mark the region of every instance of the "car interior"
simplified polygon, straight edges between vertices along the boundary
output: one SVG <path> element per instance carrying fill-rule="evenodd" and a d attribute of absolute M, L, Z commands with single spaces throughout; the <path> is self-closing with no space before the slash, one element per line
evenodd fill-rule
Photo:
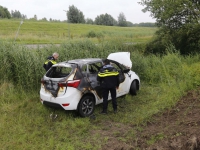
<path fill-rule="evenodd" d="M 63 78 L 68 76 L 72 70 L 72 68 L 66 67 L 53 67 L 47 72 L 46 76 L 52 78 Z"/>

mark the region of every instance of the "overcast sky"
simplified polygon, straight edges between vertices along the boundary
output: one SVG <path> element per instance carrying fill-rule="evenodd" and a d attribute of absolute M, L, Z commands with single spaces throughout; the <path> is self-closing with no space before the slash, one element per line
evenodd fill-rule
<path fill-rule="evenodd" d="M 148 22 L 155 22 L 155 20 L 150 17 L 150 13 L 144 13 L 142 12 L 143 6 L 142 6 L 137 3 L 141 0 L 0 0 L 0 5 L 7 8 L 11 13 L 11 10 L 17 10 L 21 12 L 19 13 L 26 15 L 28 19 L 29 18 L 33 18 L 36 14 L 38 19 L 41 19 L 45 17 L 49 20 L 50 18 L 63 21 L 63 20 L 67 20 L 65 10 L 67 11 L 70 8 L 68 7 L 73 5 L 84 14 L 85 18 L 90 18 L 94 20 L 99 15 L 107 13 L 117 20 L 120 13 L 123 12 L 125 16 L 127 21 L 129 21 L 133 23 Z"/>

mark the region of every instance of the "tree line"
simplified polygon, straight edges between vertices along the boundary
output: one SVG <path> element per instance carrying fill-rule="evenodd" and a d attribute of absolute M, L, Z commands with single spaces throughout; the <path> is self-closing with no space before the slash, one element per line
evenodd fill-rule
<path fill-rule="evenodd" d="M 156 25 L 153 23 L 144 23 L 134 24 L 131 22 L 126 20 L 126 18 L 123 12 L 120 12 L 118 18 L 118 20 L 114 19 L 111 15 L 106 13 L 104 14 L 98 15 L 94 20 L 90 18 L 85 18 L 85 17 L 82 11 L 81 11 L 76 7 L 74 5 L 70 6 L 66 12 L 67 21 L 66 19 L 64 22 L 73 23 L 92 24 L 98 25 L 113 26 L 129 27 L 136 26 L 150 27 L 154 27 Z M 39 20 L 37 19 L 37 15 L 35 15 L 31 18 L 28 19 L 26 15 L 19 13 L 21 12 L 17 10 L 13 11 L 12 9 L 10 13 L 8 10 L 8 9 L 2 6 L 0 6 L 0 18 L 9 18 L 7 19 L 14 18 L 20 18 L 29 20 L 42 21 L 47 21 L 60 22 L 62 21 L 50 18 L 49 20 L 45 17 Z"/>
<path fill-rule="evenodd" d="M 184 55 L 199 53 L 200 51 L 200 1 L 198 0 L 141 0 L 140 4 L 146 7 L 142 10 L 145 12 L 150 12 L 152 17 L 156 19 L 156 25 L 159 29 L 156 33 L 155 37 L 154 38 L 151 42 L 147 44 L 145 52 L 149 53 L 158 54 L 163 54 L 167 53 L 168 50 L 169 52 L 169 46 L 171 51 L 177 51 Z"/>

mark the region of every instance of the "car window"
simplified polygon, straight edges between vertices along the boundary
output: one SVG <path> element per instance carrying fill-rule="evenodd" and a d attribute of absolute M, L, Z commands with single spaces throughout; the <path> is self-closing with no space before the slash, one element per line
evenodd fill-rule
<path fill-rule="evenodd" d="M 119 71 L 121 71 L 121 70 L 118 65 L 114 64 L 116 63 L 111 62 L 111 65 Z"/>
<path fill-rule="evenodd" d="M 66 77 L 71 73 L 72 69 L 71 67 L 65 67 L 55 66 L 57 67 L 52 67 L 48 72 L 46 75 L 47 77 L 54 78 L 61 78 Z"/>
<path fill-rule="evenodd" d="M 60 73 L 63 74 L 70 74 L 70 73 L 72 70 L 72 68 L 66 67 L 60 67 Z"/>
<path fill-rule="evenodd" d="M 83 65 L 82 68 L 82 72 L 85 73 L 87 72 L 87 65 Z"/>
<path fill-rule="evenodd" d="M 86 76 L 87 74 L 87 65 L 83 65 L 82 68 L 82 72 L 83 76 Z"/>
<path fill-rule="evenodd" d="M 88 65 L 89 71 L 89 73 L 94 74 L 94 73 L 98 73 L 101 67 L 102 67 L 102 63 L 100 62 L 95 62 L 97 63 L 93 63 Z"/>

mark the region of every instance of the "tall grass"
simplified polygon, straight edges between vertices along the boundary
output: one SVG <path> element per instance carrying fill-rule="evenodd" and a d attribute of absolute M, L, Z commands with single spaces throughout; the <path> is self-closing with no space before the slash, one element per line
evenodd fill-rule
<path fill-rule="evenodd" d="M 24 47 L 18 46 L 20 45 L 15 45 L 2 42 L 1 44 L 0 53 L 0 57 L 2 58 L 0 61 L 2 65 L 0 69 L 0 71 L 1 81 L 5 82 L 10 82 L 17 86 L 18 85 L 27 89 L 33 90 L 34 89 L 38 88 L 37 86 L 39 82 L 39 78 L 40 78 L 42 73 L 42 69 L 39 67 L 41 62 L 41 60 L 40 53 L 28 50 Z"/>
<path fill-rule="evenodd" d="M 29 49 L 25 46 L 20 45 L 7 42 L 1 42 L 0 53 L 1 58 L 0 62 L 2 65 L 0 72 L 1 77 L 1 81 L 8 81 L 20 86 L 25 89 L 34 90 L 34 89 L 38 90 L 39 86 L 40 79 L 45 72 L 42 66 L 44 62 L 48 56 L 52 55 L 52 53 L 56 51 L 60 54 L 59 61 L 64 61 L 72 59 L 85 58 L 106 58 L 110 53 L 118 51 L 130 51 L 130 46 L 123 43 L 119 40 L 115 42 L 117 44 L 111 44 L 115 41 L 107 42 L 103 42 L 97 45 L 89 40 L 82 41 L 71 41 L 62 44 L 58 47 L 52 44 L 47 47 L 42 48 L 38 47 L 37 49 Z"/>
<path fill-rule="evenodd" d="M 40 78 L 44 75 L 45 71 L 42 66 L 47 57 L 51 55 L 55 51 L 60 54 L 59 61 L 64 61 L 73 59 L 84 58 L 105 58 L 111 53 L 121 51 L 127 51 L 131 52 L 131 58 L 133 65 L 133 69 L 140 77 L 141 81 L 151 85 L 155 85 L 162 84 L 169 86 L 177 86 L 183 82 L 186 84 L 186 87 L 190 88 L 194 84 L 190 84 L 195 82 L 190 69 L 190 65 L 198 61 L 199 55 L 194 56 L 194 60 L 191 56 L 185 57 L 182 56 L 178 53 L 169 51 L 167 55 L 163 56 L 158 56 L 152 55 L 144 56 L 141 49 L 138 45 L 129 44 L 125 44 L 119 39 L 114 39 L 111 41 L 102 42 L 97 45 L 93 42 L 89 40 L 73 41 L 62 43 L 59 47 L 53 44 L 43 48 L 38 47 L 37 49 L 30 49 L 25 46 L 15 44 L 7 42 L 1 42 L 0 53 L 1 58 L 0 63 L 2 66 L 0 69 L 1 82 L 9 82 L 19 86 L 27 90 L 31 91 L 35 90 L 38 91 L 40 87 Z"/>
<path fill-rule="evenodd" d="M 135 132 L 138 128 L 133 128 L 133 125 L 137 127 L 141 124 L 151 120 L 152 114 L 160 113 L 165 109 L 169 109 L 176 104 L 180 97 L 184 95 L 186 91 L 194 88 L 200 85 L 200 73 L 199 54 L 192 56 L 182 56 L 173 50 L 173 47 L 168 47 L 169 51 L 167 55 L 161 56 L 150 55 L 146 56 L 143 55 L 143 50 L 144 45 L 139 45 L 127 44 L 114 37 L 111 41 L 105 41 L 98 44 L 90 40 L 70 41 L 63 43 L 58 47 L 53 44 L 43 48 L 29 49 L 25 46 L 6 42 L 0 42 L 0 64 L 2 65 L 0 68 L 0 95 L 1 99 L 0 108 L 0 136 L 0 147 L 3 149 L 68 149 L 72 150 L 87 149 L 92 149 L 96 150 L 101 149 L 103 145 L 109 141 L 109 138 L 116 138 L 127 143 L 130 143 L 136 140 Z M 106 58 L 111 52 L 127 51 L 131 52 L 131 58 L 133 65 L 132 69 L 138 74 L 141 80 L 141 88 L 136 98 L 128 95 L 124 98 L 118 98 L 119 113 L 116 115 L 110 112 L 113 107 L 109 104 L 109 112 L 107 116 L 97 115 L 101 109 L 101 105 L 97 106 L 95 110 L 96 119 L 92 120 L 89 118 L 78 118 L 75 112 L 57 110 L 41 105 L 39 99 L 40 79 L 46 71 L 42 67 L 47 56 L 51 55 L 55 51 L 60 54 L 59 62 L 72 59 L 95 57 Z M 116 129 L 123 127 L 128 130 L 123 132 L 118 130 L 107 135 L 102 136 L 102 132 L 109 131 L 112 127 Z M 53 119 L 49 117 L 51 113 L 56 113 L 59 118 Z"/>

